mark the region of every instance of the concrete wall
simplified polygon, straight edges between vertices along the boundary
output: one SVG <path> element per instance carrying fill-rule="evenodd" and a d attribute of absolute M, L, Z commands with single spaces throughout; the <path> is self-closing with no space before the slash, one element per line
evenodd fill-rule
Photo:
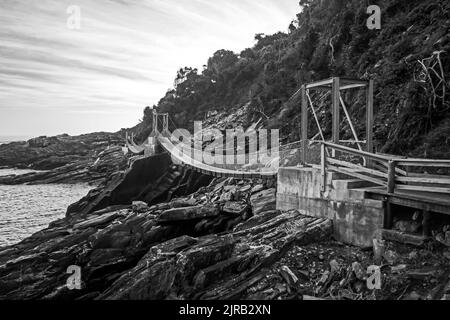
<path fill-rule="evenodd" d="M 313 168 L 280 168 L 278 175 L 277 202 L 277 209 L 282 210 L 289 210 L 296 209 L 300 211 L 304 211 L 307 215 L 318 217 L 325 217 L 333 220 L 334 228 L 334 235 L 337 240 L 346 243 L 364 247 L 372 246 L 373 239 L 379 236 L 381 228 L 383 227 L 384 209 L 383 202 L 364 198 L 364 193 L 356 190 L 349 189 L 349 181 L 341 180 L 332 181 L 332 173 L 328 174 L 325 191 L 321 192 L 321 170 Z"/>

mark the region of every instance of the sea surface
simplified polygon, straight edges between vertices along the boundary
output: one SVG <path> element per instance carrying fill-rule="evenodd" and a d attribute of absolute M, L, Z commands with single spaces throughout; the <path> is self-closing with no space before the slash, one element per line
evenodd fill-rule
<path fill-rule="evenodd" d="M 36 232 L 46 228 L 50 222 L 63 218 L 68 206 L 77 201 L 86 195 L 92 187 L 84 184 L 71 185 L 56 184 L 52 185 L 26 185 L 10 186 L 0 185 L 0 247 L 17 243 Z M 22 174 L 34 171 L 32 170 L 6 169 L 0 169 L 0 176 L 15 174 Z"/>
<path fill-rule="evenodd" d="M 26 141 L 30 139 L 32 137 L 26 136 L 0 136 L 0 145 L 2 144 L 6 144 L 11 142 L 20 141 Z"/>

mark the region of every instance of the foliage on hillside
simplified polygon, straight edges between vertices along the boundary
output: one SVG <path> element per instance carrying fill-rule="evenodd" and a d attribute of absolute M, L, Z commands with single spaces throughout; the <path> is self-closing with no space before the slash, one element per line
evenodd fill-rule
<path fill-rule="evenodd" d="M 376 110 L 375 129 L 376 146 L 379 151 L 400 154 L 434 157 L 450 157 L 450 98 L 449 94 L 450 64 L 450 51 L 449 30 L 450 2 L 443 0 L 377 0 L 369 3 L 379 5 L 382 10 L 382 30 L 369 30 L 366 26 L 368 1 L 321 0 L 301 0 L 297 24 L 291 24 L 289 33 L 279 33 L 272 35 L 255 35 L 256 44 L 238 54 L 225 50 L 219 50 L 209 59 L 203 71 L 186 67 L 178 72 L 174 87 L 160 101 L 157 107 L 161 111 L 170 113 L 177 126 L 191 128 L 193 120 L 202 120 L 209 111 L 232 111 L 250 102 L 250 112 L 247 120 L 248 125 L 262 118 L 266 126 L 282 128 L 282 135 L 288 140 L 298 140 L 300 117 L 298 98 L 288 100 L 303 83 L 335 76 L 369 79 L 374 79 L 376 84 L 375 99 Z M 345 94 L 344 99 L 351 108 L 350 113 L 358 119 L 356 126 L 362 137 L 364 130 L 363 92 L 353 91 Z M 327 97 L 323 98 L 319 114 L 320 119 L 329 136 L 330 119 L 325 110 Z M 147 132 L 151 117 L 147 108 L 143 123 Z M 349 127 L 343 121 L 345 136 L 350 137 Z"/>

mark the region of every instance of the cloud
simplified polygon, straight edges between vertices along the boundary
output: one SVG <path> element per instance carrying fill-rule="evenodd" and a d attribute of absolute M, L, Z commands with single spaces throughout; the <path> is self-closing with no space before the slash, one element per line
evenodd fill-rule
<path fill-rule="evenodd" d="M 21 134 L 23 127 L 15 125 L 19 121 L 34 123 L 34 127 L 27 127 L 27 135 L 31 132 L 53 134 L 62 132 L 77 133 L 126 127 L 134 125 L 142 115 L 143 108 L 147 105 L 156 104 L 172 84 L 176 72 L 180 67 L 189 66 L 200 68 L 215 51 L 223 48 L 239 51 L 252 46 L 255 33 L 271 33 L 285 30 L 298 9 L 298 0 L 141 0 L 76 0 L 1 0 L 0 5 L 0 112 L 0 134 Z M 71 30 L 67 28 L 67 7 L 76 3 L 81 9 L 81 30 Z M 48 116 L 52 117 L 52 121 L 43 120 Z M 34 117 L 25 121 L 23 117 Z M 41 123 L 32 120 L 40 119 Z"/>

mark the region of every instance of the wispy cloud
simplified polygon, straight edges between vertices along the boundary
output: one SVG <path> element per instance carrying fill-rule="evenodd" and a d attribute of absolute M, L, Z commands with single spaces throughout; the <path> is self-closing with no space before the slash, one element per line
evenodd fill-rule
<path fill-rule="evenodd" d="M 155 104 L 172 84 L 177 69 L 184 66 L 192 66 L 200 68 L 214 51 L 224 48 L 239 51 L 252 45 L 254 34 L 261 32 L 270 33 L 285 30 L 298 9 L 298 0 L 118 0 L 0 0 L 0 9 L 0 135 L 26 135 L 53 134 L 67 132 L 72 134 L 97 130 L 117 130 L 122 127 L 131 126 L 141 117 L 143 108 L 147 105 Z M 70 5 L 78 5 L 81 9 L 81 30 L 70 30 L 66 24 L 68 16 L 66 10 Z"/>

